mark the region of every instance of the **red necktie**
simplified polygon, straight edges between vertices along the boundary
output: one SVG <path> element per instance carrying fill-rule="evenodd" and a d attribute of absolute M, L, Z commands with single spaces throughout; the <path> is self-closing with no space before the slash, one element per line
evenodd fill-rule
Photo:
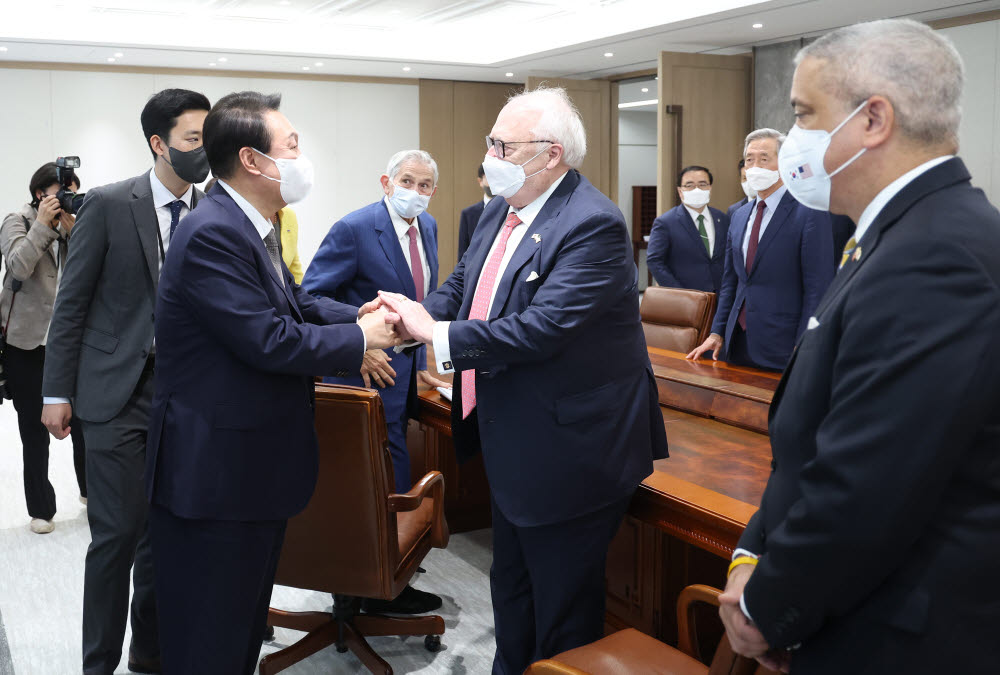
<path fill-rule="evenodd" d="M 522 222 L 515 213 L 511 213 L 506 220 L 499 241 L 484 268 L 478 283 L 470 311 L 469 319 L 486 320 L 489 306 L 498 273 L 506 248 L 508 240 L 514 228 Z M 463 419 L 467 418 L 476 405 L 475 376 L 475 369 L 470 369 L 461 371 L 462 385 L 462 403 Z"/>
<path fill-rule="evenodd" d="M 761 201 L 758 206 L 755 219 L 752 228 L 748 244 L 745 265 L 748 276 L 751 272 L 758 245 L 762 220 L 766 207 L 766 203 Z M 738 318 L 739 324 L 744 331 L 746 330 L 746 303 L 744 299 Z"/>
<path fill-rule="evenodd" d="M 408 228 L 410 266 L 416 290 L 416 301 L 421 303 L 424 298 L 424 277 L 422 264 L 417 243 L 417 227 L 412 225 Z"/>

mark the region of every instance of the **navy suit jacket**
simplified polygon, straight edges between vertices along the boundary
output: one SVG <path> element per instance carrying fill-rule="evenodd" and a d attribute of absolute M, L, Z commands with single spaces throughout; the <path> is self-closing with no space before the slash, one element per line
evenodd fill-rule
<path fill-rule="evenodd" d="M 150 500 L 185 518 L 250 521 L 287 519 L 306 506 L 314 490 L 317 468 L 317 445 L 313 415 L 313 375 L 324 372 L 360 370 L 365 340 L 356 322 L 358 308 L 311 296 L 298 286 L 285 266 L 283 288 L 257 230 L 221 185 L 217 185 L 177 227 L 160 274 L 155 319 L 156 354 L 155 387 L 147 441 L 147 488 Z"/>
<path fill-rule="evenodd" d="M 1000 405 L 1000 214 L 971 183 L 963 161 L 955 157 L 921 174 L 888 202 L 860 241 L 861 254 L 842 267 L 815 313 L 816 321 L 800 340 L 770 407 L 769 427 L 774 463 L 758 512 L 750 520 L 739 545 L 762 556 L 744 591 L 748 610 L 772 648 L 801 644 L 792 654 L 791 673 L 995 673 L 1000 659 L 1000 642 L 992 638 L 1000 621 L 1000 593 L 994 576 L 1000 553 Z M 956 355 L 974 355 L 974 362 L 956 364 Z"/>
<path fill-rule="evenodd" d="M 709 207 L 714 224 L 715 234 L 715 243 L 712 256 L 708 255 L 698 229 L 684 205 L 679 205 L 654 220 L 647 248 L 647 264 L 658 284 L 662 286 L 691 289 L 717 293 L 721 284 L 729 225 L 729 218 L 716 208 Z"/>
<path fill-rule="evenodd" d="M 347 214 L 333 225 L 312 260 L 304 276 L 302 286 L 310 293 L 331 298 L 347 304 L 359 306 L 376 298 L 379 290 L 403 294 L 412 299 L 416 299 L 416 290 L 411 270 L 405 258 L 384 199 Z M 398 418 L 405 409 L 409 392 L 415 390 L 411 383 L 417 371 L 426 369 L 426 347 L 421 347 L 411 352 L 395 353 L 392 348 L 385 350 L 396 373 L 395 385 L 378 390 L 385 406 L 387 419 Z M 429 287 L 432 292 L 437 286 L 438 263 L 436 220 L 425 212 L 416 219 L 430 272 Z M 365 386 L 359 374 L 353 373 L 347 377 L 330 377 L 328 381 L 356 386 Z"/>
<path fill-rule="evenodd" d="M 631 495 L 641 481 L 653 471 L 652 460 L 667 456 L 666 436 L 638 309 L 637 269 L 633 261 L 630 237 L 620 210 L 575 170 L 570 170 L 546 202 L 518 246 L 499 280 L 489 320 L 468 320 L 475 290 L 489 251 L 508 213 L 507 201 L 497 197 L 486 208 L 466 254 L 444 284 L 423 303 L 434 318 L 451 321 L 448 336 L 454 370 L 476 369 L 477 409 L 466 421 L 461 419 L 461 379 L 456 372 L 453 412 L 453 435 L 457 451 L 463 459 L 482 449 L 492 496 L 505 517 L 519 527 L 561 522 L 589 513 Z"/>
<path fill-rule="evenodd" d="M 460 222 L 458 246 L 458 260 L 460 260 L 468 248 L 474 232 L 485 207 L 485 202 L 481 199 L 480 201 L 462 210 L 460 216 Z"/>
<path fill-rule="evenodd" d="M 734 215 L 738 210 L 745 205 L 751 201 L 745 197 L 743 199 L 729 206 L 727 211 L 727 215 L 731 223 Z"/>
<path fill-rule="evenodd" d="M 747 345 L 751 359 L 759 366 L 780 370 L 785 367 L 796 340 L 802 333 L 833 277 L 832 258 L 832 235 L 829 213 L 810 209 L 800 204 L 786 190 L 759 242 L 751 272 L 747 274 L 741 245 L 756 200 L 738 209 L 730 228 L 722 284 L 711 332 L 724 336 L 723 360 L 728 358 L 732 335 L 742 306 L 746 303 Z"/>

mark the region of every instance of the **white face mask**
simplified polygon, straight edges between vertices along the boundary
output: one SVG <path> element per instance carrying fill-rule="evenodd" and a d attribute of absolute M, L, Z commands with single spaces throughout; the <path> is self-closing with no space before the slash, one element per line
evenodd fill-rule
<path fill-rule="evenodd" d="M 399 216 L 405 219 L 413 218 L 418 216 L 426 210 L 431 196 L 422 195 L 415 191 L 394 184 L 393 193 L 388 198 L 391 206 Z"/>
<path fill-rule="evenodd" d="M 780 176 L 778 171 L 766 169 L 759 167 L 747 168 L 747 182 L 750 188 L 756 192 L 760 192 L 766 190 L 774 185 L 779 180 Z"/>
<path fill-rule="evenodd" d="M 683 200 L 684 204 L 695 209 L 703 207 L 709 203 L 711 191 L 697 188 L 691 190 L 685 191 L 682 190 Z"/>
<path fill-rule="evenodd" d="M 748 180 L 741 182 L 741 187 L 748 200 L 756 198 L 757 192 L 749 186 Z"/>
<path fill-rule="evenodd" d="M 274 162 L 279 173 L 278 179 L 262 174 L 264 178 L 280 183 L 280 193 L 282 198 L 288 205 L 300 201 L 306 197 L 312 189 L 314 180 L 314 167 L 310 160 L 303 154 L 296 158 L 273 158 L 258 150 L 252 150 Z"/>
<path fill-rule="evenodd" d="M 803 129 L 797 125 L 792 127 L 779 153 L 778 161 L 780 173 L 789 191 L 796 200 L 809 208 L 824 211 L 829 211 L 831 191 L 831 178 L 846 168 L 865 152 L 864 147 L 832 173 L 827 174 L 824 164 L 825 155 L 834 134 L 868 104 L 867 99 L 831 131 Z"/>
<path fill-rule="evenodd" d="M 511 198 L 521 189 L 527 179 L 547 169 L 547 166 L 526 177 L 523 166 L 539 156 L 549 148 L 545 148 L 520 165 L 509 162 L 487 154 L 482 163 L 486 179 L 493 195 L 505 198 Z"/>

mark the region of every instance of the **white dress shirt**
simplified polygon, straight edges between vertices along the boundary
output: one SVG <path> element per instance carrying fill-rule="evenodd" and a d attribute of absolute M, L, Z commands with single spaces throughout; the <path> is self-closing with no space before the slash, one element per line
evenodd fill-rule
<path fill-rule="evenodd" d="M 697 220 L 699 216 L 704 216 L 704 225 L 710 245 L 709 256 L 714 255 L 716 236 L 713 219 L 710 210 L 707 205 L 703 208 L 703 212 L 699 213 L 694 209 L 684 204 L 685 208 L 691 217 L 694 224 L 695 230 L 700 236 L 698 229 L 698 222 Z"/>
<path fill-rule="evenodd" d="M 758 244 L 763 237 L 766 229 L 779 203 L 787 190 L 786 186 L 783 185 L 763 201 L 766 206 L 762 219 L 759 233 Z M 745 231 L 742 244 L 742 252 L 745 264 L 750 237 L 757 211 L 760 207 L 761 201 L 759 197 L 755 200 Z"/>
<path fill-rule="evenodd" d="M 388 211 L 401 248 L 408 267 L 412 272 L 412 263 L 410 257 L 409 229 L 412 226 L 396 213 L 386 196 L 384 201 Z M 430 270 L 420 231 L 418 227 L 416 239 L 424 279 L 423 298 L 430 293 Z M 419 215 L 413 219 L 413 226 L 417 228 L 419 220 Z"/>
<path fill-rule="evenodd" d="M 163 185 L 156 175 L 154 170 L 150 170 L 149 177 L 151 187 L 153 202 L 158 222 L 161 242 L 163 247 L 160 262 L 162 267 L 163 258 L 169 245 L 170 235 L 171 211 L 169 205 L 178 199 L 183 202 L 179 219 L 182 219 L 190 212 L 193 198 L 194 186 L 190 184 L 187 190 L 181 197 L 177 197 Z"/>
<path fill-rule="evenodd" d="M 490 315 L 497 290 L 506 268 L 527 231 L 547 201 L 564 179 L 566 174 L 564 173 L 543 193 L 532 202 L 520 209 L 509 207 L 507 216 L 515 212 L 522 222 L 512 229 L 496 276 L 496 282 L 493 286 L 486 316 Z M 432 341 L 439 374 L 454 372 L 452 368 L 448 332 L 450 321 L 439 321 L 434 324 Z M 500 227 L 485 261 L 489 261 L 501 239 L 504 227 Z"/>

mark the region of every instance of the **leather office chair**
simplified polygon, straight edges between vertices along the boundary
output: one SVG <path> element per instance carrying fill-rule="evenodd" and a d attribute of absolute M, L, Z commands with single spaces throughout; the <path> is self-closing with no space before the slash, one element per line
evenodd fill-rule
<path fill-rule="evenodd" d="M 615 633 L 591 644 L 564 652 L 552 658 L 536 662 L 530 666 L 524 675 L 631 675 L 639 673 L 646 675 L 777 675 L 752 659 L 735 654 L 724 635 L 709 667 L 698 660 L 697 636 L 694 630 L 693 613 L 695 603 L 702 602 L 718 606 L 719 590 L 704 585 L 692 585 L 682 591 L 677 605 L 679 640 L 679 648 L 674 648 L 632 628 Z"/>
<path fill-rule="evenodd" d="M 277 584 L 334 594 L 333 612 L 286 612 L 271 607 L 267 624 L 308 632 L 301 640 L 260 660 L 260 675 L 272 675 L 334 643 L 340 653 L 351 649 L 371 672 L 392 675 L 392 668 L 369 645 L 364 636 L 423 635 L 425 648 L 436 652 L 445 629 L 443 618 L 437 615 L 399 618 L 359 613 L 361 598 L 394 599 L 405 587 L 430 549 L 446 547 L 449 534 L 443 511 L 444 485 L 442 473 L 430 471 L 406 495 L 392 494 L 393 478 L 381 398 L 373 391 L 356 387 L 316 384 L 315 421 L 319 444 L 319 477 L 313 497 L 303 512 L 289 520 L 275 580 Z"/>
<path fill-rule="evenodd" d="M 679 352 L 687 353 L 703 342 L 709 334 L 716 307 L 716 294 L 694 290 L 663 287 L 650 287 L 645 290 L 640 307 L 641 318 L 647 346 Z"/>

